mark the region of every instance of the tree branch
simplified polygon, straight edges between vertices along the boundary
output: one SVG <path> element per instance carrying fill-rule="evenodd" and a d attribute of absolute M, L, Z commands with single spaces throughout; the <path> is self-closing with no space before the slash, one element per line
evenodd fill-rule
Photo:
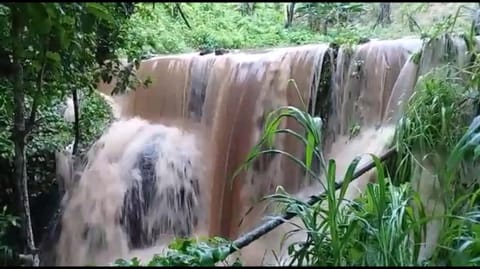
<path fill-rule="evenodd" d="M 422 30 L 420 26 L 417 22 L 410 13 L 409 15 L 408 13 L 407 17 L 409 22 L 409 26 L 412 25 L 416 27 L 421 34 Z M 410 27 L 410 29 L 413 33 L 413 27 Z"/>
<path fill-rule="evenodd" d="M 46 56 L 47 46 L 45 46 L 44 49 L 41 69 L 37 75 L 36 82 L 36 87 L 35 89 L 36 91 L 33 96 L 33 102 L 29 118 L 26 124 L 26 135 L 27 135 L 32 131 L 35 126 L 36 120 L 36 115 L 38 108 L 38 96 L 42 93 L 43 89 L 44 73 L 45 73 L 46 63 Z"/>
<path fill-rule="evenodd" d="M 180 3 L 175 3 L 175 6 L 179 12 L 186 25 L 190 30 L 192 29 L 187 19 L 180 6 Z"/>

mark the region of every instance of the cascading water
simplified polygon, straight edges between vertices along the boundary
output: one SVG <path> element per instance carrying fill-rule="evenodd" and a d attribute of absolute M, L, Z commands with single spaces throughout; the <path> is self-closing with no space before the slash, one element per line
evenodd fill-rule
<path fill-rule="evenodd" d="M 146 248 L 156 243 L 167 242 L 174 236 L 186 236 L 206 229 L 205 225 L 208 214 L 208 197 L 204 197 L 209 191 L 206 173 L 206 166 L 201 160 L 208 160 L 205 149 L 206 143 L 200 140 L 201 136 L 189 131 L 161 125 L 153 125 L 137 118 L 115 122 L 88 153 L 86 164 L 78 181 L 67 184 L 64 208 L 61 224 L 62 229 L 57 248 L 57 265 L 107 264 L 117 257 L 126 256 L 131 249 Z"/>
<path fill-rule="evenodd" d="M 233 184 L 240 184 L 230 189 L 226 181 L 240 165 L 261 134 L 265 118 L 268 113 L 281 106 L 292 105 L 300 107 L 311 98 L 312 89 L 317 89 L 324 55 L 330 51 L 327 45 L 318 45 L 276 49 L 261 53 L 249 54 L 241 53 L 218 56 L 208 55 L 202 56 L 191 54 L 153 58 L 142 63 L 138 72 L 141 79 L 150 78 L 152 82 L 148 89 L 140 88 L 124 96 L 116 97 L 122 107 L 122 117 L 139 116 L 148 120 L 165 124 L 171 120 L 181 120 L 199 121 L 206 129 L 208 136 L 216 143 L 212 143 L 212 168 L 213 174 L 212 205 L 217 209 L 212 211 L 209 233 L 232 238 L 253 225 L 247 216 L 241 227 L 237 226 L 244 214 L 260 197 L 272 192 L 276 185 L 284 185 L 288 191 L 296 192 L 304 184 L 298 179 L 302 171 L 284 157 L 276 157 L 272 160 L 259 160 L 257 170 L 252 169 L 240 175 Z M 294 139 L 288 137 L 277 140 L 277 146 L 301 158 L 303 154 L 302 145 Z M 301 127 L 290 119 L 285 127 L 299 131 Z M 161 106 L 165 102 L 169 102 L 171 108 Z M 294 79 L 297 85 L 288 81 Z M 254 177 L 256 181 L 248 184 Z M 258 176 L 266 180 L 258 180 Z"/>
<path fill-rule="evenodd" d="M 418 75 L 418 68 L 410 59 L 411 55 L 421 49 L 422 41 L 415 39 L 386 41 L 372 41 L 352 49 L 340 48 L 336 56 L 328 45 L 315 45 L 267 50 L 260 53 L 239 52 L 220 56 L 189 54 L 156 57 L 142 62 L 138 71 L 140 79 L 150 78 L 153 84 L 113 98 L 119 108 L 121 120 L 113 124 L 89 152 L 86 165 L 78 182 L 70 182 L 64 201 L 65 211 L 62 218 L 60 236 L 56 251 L 56 264 L 68 265 L 105 264 L 117 258 L 135 255 L 145 258 L 161 249 L 173 236 L 206 234 L 226 237 L 232 239 L 261 222 L 264 215 L 269 212 L 265 205 L 257 203 L 260 198 L 273 192 L 276 186 L 281 185 L 289 192 L 303 196 L 321 191 L 321 187 L 305 180 L 301 169 L 284 156 L 263 156 L 231 183 L 231 177 L 261 135 L 266 115 L 273 110 L 286 105 L 314 109 L 311 113 L 326 119 L 325 156 L 337 160 L 339 175 L 352 159 L 362 153 L 381 154 L 392 140 L 395 120 L 403 109 L 402 102 L 411 95 Z M 249 265 L 261 264 L 264 248 L 278 248 L 286 224 L 241 251 L 243 259 Z M 280 136 L 275 140 L 275 147 L 288 152 L 300 159 L 304 156 L 303 145 L 292 137 Z M 372 172 L 353 182 L 348 192 L 351 198 L 359 194 L 370 179 Z M 320 92 L 323 71 L 328 60 L 331 71 L 330 93 Z M 290 118 L 281 126 L 301 132 L 301 127 Z M 99 90 L 106 94 L 112 89 L 111 85 L 101 84 Z M 359 127 L 360 133 L 351 132 L 354 125 Z M 246 212 L 255 205 L 255 209 L 245 217 Z M 273 263 L 273 256 L 265 260 Z"/>

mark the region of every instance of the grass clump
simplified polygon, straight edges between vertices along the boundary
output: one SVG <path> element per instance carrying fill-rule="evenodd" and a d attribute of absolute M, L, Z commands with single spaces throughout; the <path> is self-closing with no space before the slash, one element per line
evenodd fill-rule
<path fill-rule="evenodd" d="M 408 107 L 405 115 L 401 120 L 399 124 L 399 130 L 397 138 L 397 147 L 400 152 L 405 152 L 415 150 L 427 153 L 432 151 L 449 152 L 453 149 L 468 127 L 468 120 L 471 120 L 472 110 L 471 102 L 468 102 L 465 90 L 465 86 L 458 80 L 448 74 L 452 72 L 452 68 L 444 68 L 436 69 L 420 78 L 415 90 L 409 101 Z"/>

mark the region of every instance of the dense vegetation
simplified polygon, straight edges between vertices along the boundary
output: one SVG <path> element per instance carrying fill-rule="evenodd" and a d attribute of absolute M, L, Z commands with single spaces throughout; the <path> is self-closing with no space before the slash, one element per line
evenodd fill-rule
<path fill-rule="evenodd" d="M 219 5 L 211 3 L 207 4 L 203 3 L 181 4 L 177 5 L 164 3 L 156 4 L 154 8 L 150 5 L 141 6 L 132 17 L 132 22 L 138 30 L 131 33 L 128 37 L 132 45 L 131 49 L 141 49 L 155 53 L 174 53 L 186 51 L 194 51 L 207 47 L 218 47 L 228 49 L 255 48 L 304 44 L 308 43 L 337 41 L 343 43 L 349 41 L 355 42 L 362 38 L 399 38 L 404 36 L 426 34 L 431 30 L 432 18 L 422 18 L 428 11 L 426 3 L 420 4 L 405 4 L 392 6 L 392 19 L 397 23 L 383 27 L 378 26 L 372 29 L 377 20 L 378 6 L 369 4 L 335 3 L 322 4 L 318 3 L 297 4 L 291 27 L 285 27 L 287 23 L 286 13 L 284 4 L 262 3 L 231 3 Z M 470 16 L 464 17 L 469 12 L 461 12 L 457 24 L 457 29 L 461 29 L 470 24 Z M 456 6 L 445 14 L 445 10 L 439 13 L 437 20 L 440 16 L 455 15 Z M 178 7 L 182 10 L 185 15 L 187 23 L 181 17 Z M 406 26 L 413 20 L 416 27 Z"/>
<path fill-rule="evenodd" d="M 55 3 L 0 3 L 0 21 L 2 46 L 0 50 L 0 196 L 0 242 L 2 262 L 13 264 L 18 263 L 18 253 L 35 253 L 46 226 L 60 201 L 55 179 L 55 152 L 72 143 L 75 153 L 81 152 L 100 134 L 111 117 L 109 108 L 93 90 L 99 79 L 110 80 L 112 75 L 123 74 L 117 90 L 124 90 L 126 83 L 139 83 L 129 73 L 116 67 L 120 58 L 127 58 L 130 63 L 149 53 L 176 53 L 218 48 L 236 49 L 294 45 L 319 42 L 356 43 L 363 38 L 396 38 L 406 35 L 432 35 L 432 30 L 444 30 L 454 24 L 441 24 L 453 20 L 453 16 L 439 21 L 439 27 L 430 28 L 423 15 L 427 4 L 392 4 L 392 18 L 379 18 L 380 6 L 369 4 L 331 3 L 297 3 L 294 12 L 285 12 L 290 7 L 279 3 L 232 3 L 224 4 L 202 3 L 158 3 L 154 4 L 102 3 L 63 4 Z M 363 237 L 372 242 L 378 227 L 365 230 L 360 221 L 367 219 L 385 228 L 382 219 L 404 217 L 393 214 L 396 205 L 402 204 L 408 214 L 409 208 L 404 202 L 415 198 L 407 184 L 396 187 L 386 184 L 387 176 L 379 174 L 379 184 L 374 186 L 366 196 L 364 203 L 374 203 L 377 198 L 386 204 L 381 212 L 371 207 L 347 209 L 343 214 L 358 217 L 359 221 L 353 232 L 339 235 L 340 240 Z M 414 264 L 413 254 L 406 252 L 409 256 L 375 260 L 370 255 L 363 255 L 352 241 L 348 248 L 340 250 L 337 242 L 326 242 L 316 237 L 302 247 L 311 251 L 321 250 L 326 252 L 312 252 L 319 257 L 330 257 L 327 263 L 333 265 L 383 264 L 388 265 Z M 225 249 L 214 248 L 201 242 L 182 241 L 173 245 L 172 259 L 157 257 L 152 264 L 211 264 L 226 257 Z M 450 96 L 448 89 L 468 86 L 433 80 L 424 84 L 426 96 L 419 103 L 429 102 L 432 87 L 444 89 L 440 106 L 422 109 L 425 117 L 429 117 L 446 107 L 455 108 L 458 96 Z M 73 98 L 79 119 L 77 124 L 63 120 L 64 102 L 69 95 Z M 433 140 L 444 135 L 428 128 L 423 118 L 415 118 L 407 131 L 428 133 Z M 467 257 L 459 262 L 469 264 L 478 252 L 478 234 L 468 234 L 472 241 L 466 248 Z M 469 123 L 465 122 L 461 129 L 445 137 L 451 150 L 456 146 Z M 408 230 L 416 220 L 409 215 L 401 220 L 409 223 L 394 228 Z M 322 261 L 307 259 L 300 249 L 291 253 L 304 257 L 303 264 L 316 264 Z M 301 217 L 312 218 L 319 212 L 312 207 L 304 210 L 307 214 Z M 469 21 L 460 16 L 455 26 L 462 30 Z M 327 218 L 330 229 L 335 225 L 343 227 L 337 219 Z M 378 245 L 371 243 L 372 249 L 364 249 L 365 253 L 376 253 Z M 444 243 L 452 248 L 453 239 L 446 234 Z M 465 224 L 452 221 L 452 225 L 463 228 Z M 394 239 L 385 234 L 399 231 L 384 231 L 385 238 Z M 203 252 L 209 259 L 197 256 Z M 453 117 L 456 111 L 446 110 Z M 463 208 L 461 213 L 473 212 Z M 404 248 L 412 248 L 407 241 Z M 446 119 L 450 124 L 457 119 Z M 397 22 L 389 25 L 389 19 Z"/>

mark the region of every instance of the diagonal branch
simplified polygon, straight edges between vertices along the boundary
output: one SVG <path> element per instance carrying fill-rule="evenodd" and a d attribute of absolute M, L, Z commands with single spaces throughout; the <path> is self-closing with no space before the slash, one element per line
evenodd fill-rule
<path fill-rule="evenodd" d="M 180 3 L 175 3 L 175 6 L 179 12 L 186 25 L 189 29 L 192 29 L 185 15 L 180 6 Z"/>

